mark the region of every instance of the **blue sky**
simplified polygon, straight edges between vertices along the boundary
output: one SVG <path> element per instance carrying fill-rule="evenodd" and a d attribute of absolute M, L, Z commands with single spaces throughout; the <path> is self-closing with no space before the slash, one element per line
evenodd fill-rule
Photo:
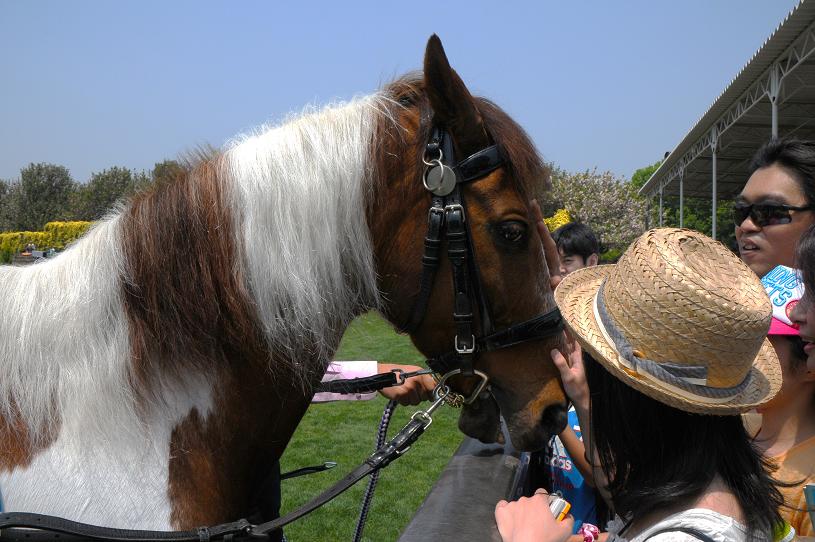
<path fill-rule="evenodd" d="M 451 63 L 474 93 L 493 99 L 526 128 L 545 158 L 573 171 L 596 167 L 628 178 L 635 169 L 653 162 L 675 146 L 788 13 L 798 0 L 569 1 L 408 3 L 404 2 L 324 2 L 84 1 L 0 0 L 0 178 L 13 179 L 31 161 L 64 164 L 78 182 L 110 166 L 149 170 L 153 164 L 205 143 L 220 146 L 233 136 L 265 122 L 280 120 L 306 106 L 370 93 L 400 73 L 420 68 L 426 39 L 434 32 L 440 35 Z"/>

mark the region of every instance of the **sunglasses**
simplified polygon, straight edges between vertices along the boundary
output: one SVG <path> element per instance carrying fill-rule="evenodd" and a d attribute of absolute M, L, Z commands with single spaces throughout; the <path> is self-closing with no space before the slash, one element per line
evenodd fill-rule
<path fill-rule="evenodd" d="M 736 204 L 733 208 L 733 218 L 736 226 L 740 226 L 749 216 L 754 224 L 759 227 L 763 227 L 771 225 L 789 224 L 792 220 L 791 211 L 802 211 L 811 210 L 815 207 L 811 205 L 799 207 L 784 204 L 765 203 L 761 204 Z"/>

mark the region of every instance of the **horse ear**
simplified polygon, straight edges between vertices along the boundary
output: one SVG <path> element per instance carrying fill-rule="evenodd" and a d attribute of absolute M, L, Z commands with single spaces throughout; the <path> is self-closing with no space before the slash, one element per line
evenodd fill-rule
<path fill-rule="evenodd" d="M 428 41 L 424 59 L 424 78 L 426 90 L 437 121 L 451 132 L 456 145 L 456 149 L 462 157 L 482 149 L 490 144 L 481 115 L 476 106 L 474 99 L 456 72 L 451 68 L 441 42 L 437 35 L 433 34 Z"/>

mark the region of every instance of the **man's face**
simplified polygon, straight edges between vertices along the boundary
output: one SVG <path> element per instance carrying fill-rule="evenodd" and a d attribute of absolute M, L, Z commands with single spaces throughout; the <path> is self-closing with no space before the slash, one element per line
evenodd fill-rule
<path fill-rule="evenodd" d="M 591 255 L 586 259 L 579 255 L 573 254 L 565 254 L 561 248 L 558 249 L 560 260 L 560 272 L 563 277 L 578 269 L 597 265 L 598 261 L 598 257 L 595 253 Z"/>

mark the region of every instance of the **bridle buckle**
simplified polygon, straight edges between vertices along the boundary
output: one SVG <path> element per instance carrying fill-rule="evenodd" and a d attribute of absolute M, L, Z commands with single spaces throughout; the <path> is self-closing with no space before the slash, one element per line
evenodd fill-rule
<path fill-rule="evenodd" d="M 453 212 L 456 211 L 460 211 L 462 223 L 466 220 L 466 218 L 463 205 L 459 203 L 454 203 L 452 204 L 447 204 L 444 208 L 445 213 Z"/>
<path fill-rule="evenodd" d="M 476 341 L 474 335 L 471 335 L 471 346 L 461 346 L 458 335 L 456 335 L 454 341 L 455 347 L 455 351 L 459 354 L 464 355 L 468 355 L 474 353 L 476 349 Z"/>

